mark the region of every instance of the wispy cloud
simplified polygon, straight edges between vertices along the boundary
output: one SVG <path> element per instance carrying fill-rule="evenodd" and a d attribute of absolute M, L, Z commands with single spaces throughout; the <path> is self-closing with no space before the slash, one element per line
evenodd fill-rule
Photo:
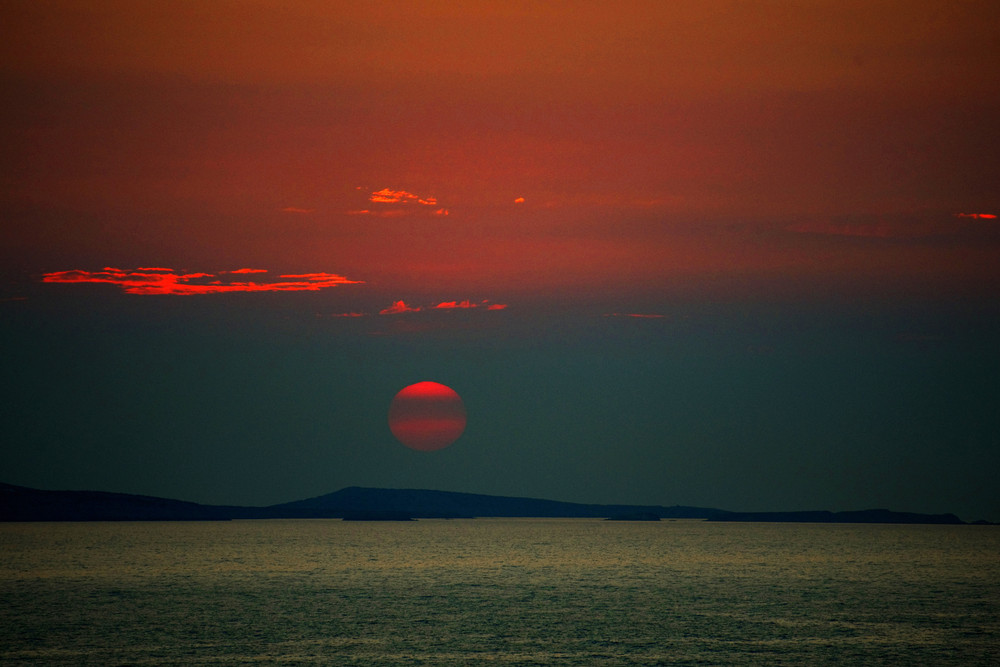
<path fill-rule="evenodd" d="M 344 280 L 343 277 L 323 272 L 313 272 L 315 273 L 297 274 L 283 274 L 279 276 L 287 280 L 310 282 L 310 281 L 319 283 L 324 282 L 333 278 L 338 278 Z M 346 281 L 349 283 L 363 283 L 363 281 Z"/>
<path fill-rule="evenodd" d="M 369 197 L 369 201 L 379 203 L 401 203 L 416 202 L 423 205 L 430 206 L 437 206 L 437 199 L 434 197 L 422 197 L 404 190 L 394 190 L 387 188 L 372 193 Z"/>
<path fill-rule="evenodd" d="M 379 312 L 380 315 L 392 315 L 411 312 L 417 312 L 421 310 L 421 308 L 408 306 L 404 301 L 400 300 L 395 302 L 390 306 L 384 309 Z"/>
<path fill-rule="evenodd" d="M 442 311 L 459 309 L 463 310 L 476 309 L 493 311 L 506 309 L 508 304 L 493 303 L 485 299 L 478 302 L 468 300 L 439 302 L 434 305 L 421 306 L 408 304 L 403 300 L 394 301 L 391 305 L 379 311 L 378 315 L 397 315 L 407 313 Z M 332 313 L 325 317 L 349 318 L 366 317 L 370 313 L 351 311 L 353 312 Z"/>
<path fill-rule="evenodd" d="M 304 208 L 289 206 L 281 209 L 282 212 L 296 214 L 309 214 L 314 213 L 316 209 L 312 208 Z"/>
<path fill-rule="evenodd" d="M 428 306 L 412 306 L 407 304 L 402 300 L 396 301 L 390 306 L 380 311 L 379 315 L 392 315 L 425 311 L 441 311 L 459 309 L 468 309 L 501 310 L 507 308 L 508 304 L 491 303 L 489 300 L 486 299 L 476 302 L 469 300 L 437 302 L 437 304 Z"/>
<path fill-rule="evenodd" d="M 437 198 L 432 196 L 423 196 L 404 190 L 397 190 L 389 188 L 384 188 L 370 193 L 368 200 L 375 207 L 351 210 L 346 213 L 350 215 L 360 215 L 387 218 L 404 216 L 416 212 L 438 216 L 449 216 L 449 210 L 439 205 Z"/>
<path fill-rule="evenodd" d="M 484 308 L 488 310 L 500 310 L 506 308 L 508 304 L 491 304 L 487 299 L 480 302 L 472 302 L 468 300 L 462 301 L 455 301 L 441 302 L 434 306 L 433 309 L 465 309 Z"/>
<path fill-rule="evenodd" d="M 984 213 L 956 213 L 954 217 L 962 218 L 985 219 L 997 219 L 998 216 L 994 214 Z"/>
<path fill-rule="evenodd" d="M 464 300 L 460 302 L 455 301 L 445 302 L 441 302 L 432 308 L 439 309 L 469 308 L 474 308 L 478 304 L 474 304 L 467 300 Z"/>
<path fill-rule="evenodd" d="M 278 275 L 279 280 L 263 282 L 233 281 L 218 277 L 223 275 L 257 273 L 267 273 L 261 269 L 240 269 L 233 271 L 221 271 L 217 273 L 179 273 L 165 268 L 124 270 L 106 266 L 102 271 L 88 271 L 74 270 L 45 273 L 41 281 L 49 283 L 100 283 L 116 285 L 126 293 L 146 295 L 187 295 L 241 292 L 314 291 L 341 285 L 363 283 L 363 281 L 350 280 L 338 274 L 326 273 L 316 273 L 292 275 Z"/>

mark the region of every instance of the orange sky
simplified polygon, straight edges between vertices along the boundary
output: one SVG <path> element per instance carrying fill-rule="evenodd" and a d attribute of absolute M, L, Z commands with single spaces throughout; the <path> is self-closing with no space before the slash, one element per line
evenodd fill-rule
<path fill-rule="evenodd" d="M 981 284 L 995 274 L 996 219 L 955 214 L 998 214 L 999 8 L 995 3 L 839 2 L 416 3 L 241 2 L 18 2 L 3 7 L 0 74 L 10 101 L 3 110 L 5 263 L 33 273 L 154 265 L 213 274 L 235 266 L 262 266 L 279 274 L 331 273 L 404 297 L 417 287 L 438 293 L 439 299 L 506 299 L 505 294 L 614 288 L 647 290 L 682 280 L 858 276 Z M 390 202 L 379 191 L 414 196 Z"/>
<path fill-rule="evenodd" d="M 104 489 L 226 504 L 283 502 L 348 486 L 425 488 L 594 502 L 674 503 L 751 510 L 890 508 L 1000 519 L 996 490 L 1000 305 L 1000 3 L 993 0 L 691 0 L 406 2 L 319 0 L 6 0 L 0 6 L 0 335 L 5 344 L 8 396 L 0 450 L 0 481 L 34 487 Z M 435 460 L 396 443 L 385 420 L 392 395 L 420 379 L 452 385 L 469 405 L 469 429 Z"/>

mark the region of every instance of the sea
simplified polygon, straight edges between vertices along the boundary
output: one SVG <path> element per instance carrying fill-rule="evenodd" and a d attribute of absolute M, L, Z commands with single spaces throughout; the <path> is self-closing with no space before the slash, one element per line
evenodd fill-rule
<path fill-rule="evenodd" d="M 1000 526 L 738 523 L 694 521 L 620 522 L 591 519 L 445 519 L 404 522 L 348 522 L 337 520 L 269 520 L 214 522 L 57 523 L 0 523 L 0 665 L 141 665 L 1000 665 Z"/>

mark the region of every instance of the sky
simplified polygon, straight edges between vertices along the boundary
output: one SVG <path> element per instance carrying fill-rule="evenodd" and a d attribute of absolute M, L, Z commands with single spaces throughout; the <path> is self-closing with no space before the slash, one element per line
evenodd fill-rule
<path fill-rule="evenodd" d="M 1000 130 L 1000 6 L 993 2 L 493 2 L 75 1 L 15 0 L 0 10 L 0 339 L 3 343 L 0 481 L 41 488 L 118 491 L 221 504 L 265 505 L 316 496 L 347 486 L 422 488 L 586 502 L 705 506 L 745 511 L 884 508 L 1000 520 Z M 420 380 L 444 383 L 462 395 L 467 429 L 454 445 L 431 453 L 406 449 L 391 436 L 386 415 L 395 392 Z"/>

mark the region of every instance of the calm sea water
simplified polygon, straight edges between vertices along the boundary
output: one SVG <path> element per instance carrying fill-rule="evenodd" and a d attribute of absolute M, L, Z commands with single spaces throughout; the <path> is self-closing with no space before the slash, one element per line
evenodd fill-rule
<path fill-rule="evenodd" d="M 451 664 L 586 665 L 893 664 L 953 665 L 1000 664 L 1000 531 L 997 527 L 708 523 L 695 521 L 624 523 L 574 519 L 482 519 L 353 524 L 334 520 L 175 523 L 0 524 L 0 664 L 223 664 L 446 665 Z"/>

